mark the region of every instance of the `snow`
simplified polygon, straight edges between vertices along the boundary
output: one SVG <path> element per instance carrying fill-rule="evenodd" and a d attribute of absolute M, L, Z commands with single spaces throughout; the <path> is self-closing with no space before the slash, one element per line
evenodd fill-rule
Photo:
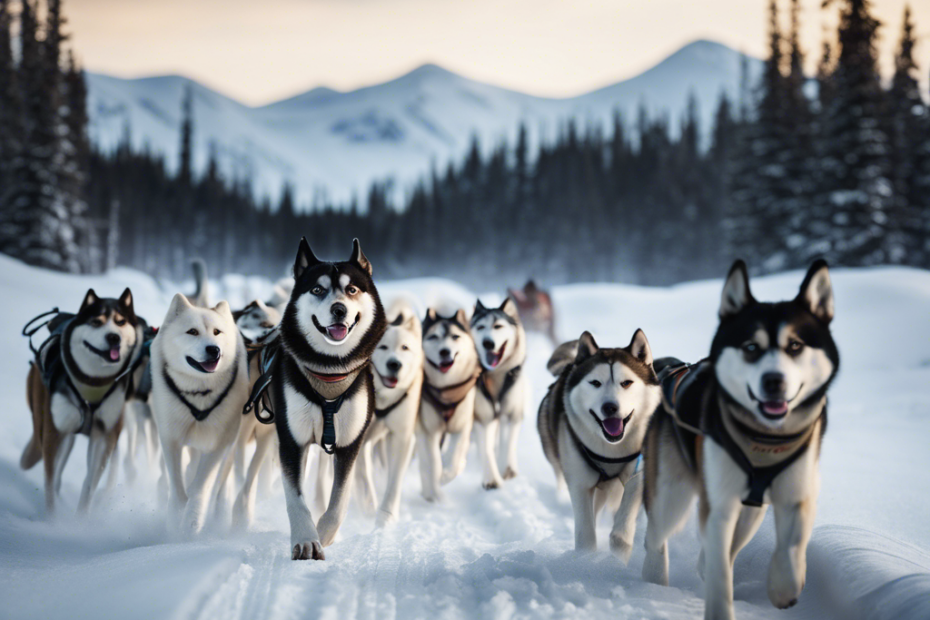
<path fill-rule="evenodd" d="M 3 618 L 293 618 L 698 618 L 703 614 L 702 585 L 694 570 L 699 548 L 694 520 L 670 544 L 672 588 L 642 582 L 644 515 L 640 519 L 633 558 L 626 568 L 607 551 L 608 520 L 599 523 L 599 552 L 575 554 L 570 502 L 556 494 L 552 472 L 543 456 L 534 426 L 536 407 L 550 379 L 543 368 L 551 346 L 541 338 L 531 337 L 527 367 L 533 392 L 520 442 L 520 476 L 493 493 L 480 489 L 480 468 L 473 450 L 465 473 L 446 487 L 446 503 L 433 506 L 421 500 L 415 461 L 406 479 L 400 522 L 381 532 L 352 505 L 337 542 L 326 550 L 326 562 L 291 562 L 288 551 L 288 527 L 280 485 L 258 503 L 255 527 L 247 534 L 229 534 L 224 523 L 211 522 L 203 535 L 191 541 L 174 540 L 167 534 L 152 475 L 129 487 L 122 479 L 111 492 L 102 491 L 86 520 L 72 515 L 83 479 L 86 442 L 80 437 L 65 473 L 60 515 L 51 522 L 44 517 L 41 468 L 22 473 L 18 457 L 32 430 L 22 392 L 29 352 L 18 330 L 29 318 L 57 304 L 69 310 L 90 286 L 102 295 L 117 295 L 130 284 L 139 313 L 158 324 L 175 289 L 123 268 L 104 276 L 73 276 L 41 271 L 0 256 L 0 286 L 5 302 L 0 385 L 6 406 L 0 422 L 0 612 Z M 930 618 L 930 495 L 930 454 L 926 449 L 930 424 L 930 272 L 900 267 L 834 271 L 837 313 L 834 332 L 841 349 L 842 368 L 831 397 L 829 426 L 822 457 L 823 486 L 809 555 L 808 585 L 797 607 L 781 612 L 769 605 L 765 578 L 774 541 L 771 515 L 734 566 L 738 618 Z M 568 338 L 590 328 L 602 345 L 625 345 L 637 326 L 645 329 L 655 353 L 695 360 L 709 351 L 721 282 L 707 280 L 663 289 L 604 284 L 557 287 L 553 292 L 561 336 Z M 380 284 L 384 301 L 403 294 L 418 301 L 419 308 L 442 301 L 446 307 L 473 302 L 474 294 L 451 281 L 424 279 Z M 762 300 L 794 296 L 803 274 L 796 272 L 753 280 L 753 293 Z M 271 283 L 231 276 L 212 284 L 214 297 L 246 298 L 245 287 L 261 294 Z M 488 291 L 481 299 L 491 304 L 501 296 Z"/>
<path fill-rule="evenodd" d="M 640 104 L 653 114 L 668 113 L 674 133 L 691 93 L 697 98 L 702 126 L 708 132 L 720 93 L 727 92 L 734 101 L 738 92 L 741 54 L 725 46 L 709 41 L 694 41 L 643 74 L 591 93 L 568 99 L 540 98 L 471 80 L 430 64 L 388 82 L 344 93 L 321 87 L 261 108 L 250 108 L 179 75 L 128 80 L 88 73 L 90 137 L 102 149 L 114 149 L 129 125 L 134 146 L 163 154 L 171 170 L 177 166 L 181 102 L 185 86 L 194 87 L 194 169 L 204 171 L 211 145 L 217 147 L 221 168 L 228 178 L 251 178 L 256 195 L 277 197 L 285 180 L 295 187 L 298 204 L 310 204 L 318 190 L 334 200 L 344 202 L 354 196 L 364 200 L 371 181 L 394 178 L 398 193 L 405 191 L 435 164 L 442 171 L 448 161 L 458 161 L 476 134 L 488 152 L 506 137 L 513 146 L 520 121 L 527 123 L 531 149 L 540 140 L 553 140 L 566 119 L 575 118 L 582 129 L 591 121 L 609 130 L 614 110 L 621 110 L 632 128 Z M 751 59 L 751 75 L 758 75 L 761 62 Z"/>

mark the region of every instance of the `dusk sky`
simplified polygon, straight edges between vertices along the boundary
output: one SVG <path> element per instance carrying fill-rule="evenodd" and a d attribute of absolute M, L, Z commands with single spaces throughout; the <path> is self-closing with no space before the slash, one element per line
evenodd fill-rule
<path fill-rule="evenodd" d="M 688 42 L 700 38 L 716 40 L 754 55 L 765 55 L 766 0 L 646 1 L 472 0 L 64 0 L 76 51 L 88 70 L 129 77 L 171 73 L 184 74 L 250 105 L 260 105 L 321 85 L 343 90 L 385 81 L 429 61 L 472 78 L 542 96 L 564 97 L 579 94 L 639 73 Z M 803 42 L 812 69 L 819 55 L 824 25 L 834 27 L 837 1 L 826 13 L 819 8 L 822 0 L 803 0 Z M 883 21 L 881 49 L 883 70 L 890 71 L 892 54 L 899 35 L 905 0 L 874 0 L 874 13 Z M 911 2 L 921 41 L 918 50 L 922 82 L 926 83 L 930 62 L 930 1 Z M 787 20 L 787 0 L 780 0 Z"/>

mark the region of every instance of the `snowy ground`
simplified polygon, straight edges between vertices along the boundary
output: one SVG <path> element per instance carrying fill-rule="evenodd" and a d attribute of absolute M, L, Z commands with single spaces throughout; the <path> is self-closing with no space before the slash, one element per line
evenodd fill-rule
<path fill-rule="evenodd" d="M 52 523 L 44 518 L 40 466 L 27 473 L 18 468 L 19 455 L 32 430 L 22 388 L 30 354 L 18 331 L 26 320 L 56 304 L 72 310 L 90 285 L 100 294 L 115 296 L 130 284 L 140 314 L 159 324 L 172 293 L 141 274 L 121 269 L 104 277 L 71 277 L 39 271 L 0 256 L 0 279 L 5 327 L 0 332 L 0 394 L 5 405 L 0 427 L 0 618 L 362 618 L 701 618 L 703 586 L 693 570 L 699 548 L 694 522 L 671 542 L 671 588 L 661 588 L 641 581 L 643 515 L 633 558 L 626 568 L 606 550 L 607 521 L 598 528 L 602 550 L 592 554 L 575 554 L 570 503 L 555 493 L 552 473 L 541 452 L 534 425 L 536 407 L 549 379 L 544 369 L 550 346 L 540 338 L 531 340 L 528 366 L 534 389 L 520 446 L 521 476 L 496 492 L 482 491 L 474 451 L 465 474 L 446 487 L 447 502 L 430 506 L 420 498 L 415 461 L 406 480 L 400 523 L 386 531 L 374 531 L 373 522 L 352 509 L 336 543 L 326 550 L 327 562 L 293 562 L 289 559 L 287 521 L 280 487 L 259 503 L 254 531 L 233 537 L 215 523 L 195 542 L 176 542 L 167 535 L 152 479 L 129 488 L 122 480 L 111 494 L 100 494 L 91 515 L 82 521 L 72 516 L 83 477 L 86 442 L 80 437 L 65 474 L 61 515 Z M 738 559 L 735 572 L 736 607 L 739 618 L 930 618 L 930 327 L 930 273 L 910 269 L 886 268 L 834 272 L 837 310 L 835 333 L 842 353 L 842 372 L 831 395 L 830 422 L 822 458 L 823 485 L 816 528 L 810 548 L 807 588 L 797 607 L 780 613 L 766 600 L 765 581 L 773 541 L 771 517 Z M 636 327 L 644 327 L 655 353 L 696 360 L 710 349 L 720 281 L 653 289 L 614 285 L 575 285 L 554 290 L 561 337 L 573 337 L 590 328 L 604 346 L 625 345 Z M 428 304 L 440 298 L 471 304 L 473 295 L 447 281 L 419 280 L 381 285 L 384 298 L 406 291 Z M 763 300 L 793 296 L 802 276 L 796 273 L 753 281 L 755 295 Z M 269 286 L 262 281 L 228 278 L 216 290 L 227 293 L 234 306 Z"/>

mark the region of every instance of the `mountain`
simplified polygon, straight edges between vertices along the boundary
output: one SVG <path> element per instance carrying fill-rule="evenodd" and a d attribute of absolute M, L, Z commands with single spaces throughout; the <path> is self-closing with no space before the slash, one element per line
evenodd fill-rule
<path fill-rule="evenodd" d="M 424 65 L 394 80 L 345 93 L 321 87 L 269 105 L 251 108 L 181 76 L 123 79 L 88 73 L 90 130 L 92 140 L 102 149 L 114 149 L 128 128 L 134 146 L 163 154 L 169 167 L 176 167 L 179 142 L 180 113 L 183 90 L 190 84 L 194 93 L 195 169 L 203 170 L 213 149 L 227 178 L 251 178 L 255 194 L 277 197 L 285 181 L 294 185 L 299 203 L 311 205 L 315 196 L 343 202 L 354 195 L 363 199 L 370 181 L 392 179 L 397 192 L 405 191 L 433 165 L 441 168 L 464 153 L 475 134 L 487 150 L 505 138 L 512 142 L 520 122 L 526 122 L 532 143 L 553 139 L 566 119 L 574 117 L 581 127 L 593 121 L 608 127 L 614 110 L 620 110 L 630 125 L 641 103 L 653 114 L 666 113 L 675 129 L 691 92 L 696 96 L 704 129 L 709 130 L 714 109 L 721 92 L 737 97 L 742 55 L 726 46 L 708 41 L 695 41 L 638 76 L 577 97 L 561 99 L 542 98 L 471 80 L 434 65 Z M 762 63 L 750 58 L 750 75 L 758 75 Z"/>

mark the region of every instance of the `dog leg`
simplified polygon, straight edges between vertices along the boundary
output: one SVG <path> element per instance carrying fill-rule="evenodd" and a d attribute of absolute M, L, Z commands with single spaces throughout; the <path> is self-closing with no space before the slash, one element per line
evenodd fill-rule
<path fill-rule="evenodd" d="M 465 467 L 468 449 L 470 444 L 470 439 L 473 421 L 473 415 L 467 423 L 465 428 L 459 433 L 449 435 L 450 444 L 446 455 L 447 459 L 443 464 L 443 469 L 440 482 L 443 485 L 447 484 L 457 477 Z"/>
<path fill-rule="evenodd" d="M 413 453 L 414 445 L 414 435 L 408 431 L 407 433 L 397 432 L 392 432 L 381 442 L 386 445 L 389 456 L 389 465 L 387 485 L 377 517 L 376 523 L 378 527 L 383 527 L 397 520 L 399 513 L 399 508 L 403 481 Z"/>
<path fill-rule="evenodd" d="M 63 436 L 54 428 L 46 428 L 42 438 L 43 467 L 45 480 L 45 490 L 46 510 L 48 517 L 55 514 L 55 499 L 60 489 L 61 477 L 67 457 L 70 453 L 70 448 L 73 444 L 73 433 L 68 433 Z"/>
<path fill-rule="evenodd" d="M 806 551 L 811 535 L 816 510 L 814 498 L 809 498 L 795 504 L 774 504 L 776 532 L 776 548 L 771 561 L 768 580 L 768 594 L 773 605 L 780 609 L 788 608 L 796 604 L 806 580 Z"/>
<path fill-rule="evenodd" d="M 186 506 L 188 499 L 185 487 L 182 466 L 182 447 L 178 441 L 169 441 L 162 437 L 161 441 L 164 460 L 163 459 L 165 469 L 162 476 L 162 480 L 166 480 L 168 488 L 169 527 L 177 530 L 179 518 Z"/>
<path fill-rule="evenodd" d="M 575 526 L 575 551 L 595 551 L 597 547 L 595 523 L 594 500 L 594 488 L 586 488 L 578 484 L 569 484 L 569 488 L 574 516 Z"/>
<path fill-rule="evenodd" d="M 59 442 L 56 455 L 48 460 L 55 464 L 54 475 L 54 492 L 56 496 L 60 496 L 64 468 L 69 458 L 74 445 L 76 435 L 73 433 L 69 433 L 59 437 L 60 443 Z"/>
<path fill-rule="evenodd" d="M 86 514 L 89 508 L 92 497 L 107 464 L 107 460 L 115 445 L 116 439 L 111 432 L 107 432 L 95 425 L 91 429 L 88 448 L 87 471 L 78 506 L 78 514 Z"/>
<path fill-rule="evenodd" d="M 229 461 L 228 449 L 219 449 L 207 452 L 201 451 L 196 462 L 196 469 L 188 489 L 188 499 L 181 522 L 181 532 L 185 534 L 196 534 L 202 529 L 217 480 L 219 471 L 225 462 Z"/>
<path fill-rule="evenodd" d="M 671 472 L 660 471 L 652 504 L 648 512 L 648 519 L 645 539 L 646 557 L 644 562 L 642 576 L 645 581 L 661 585 L 668 586 L 668 559 L 667 540 L 685 524 L 695 495 L 694 489 L 690 481 L 681 479 L 672 479 Z"/>
<path fill-rule="evenodd" d="M 137 476 L 136 464 L 135 462 L 138 455 L 139 447 L 139 438 L 143 421 L 136 410 L 136 404 L 140 401 L 130 400 L 125 404 L 123 417 L 126 440 L 126 453 L 123 466 L 124 466 L 126 482 L 130 485 L 134 484 Z"/>
<path fill-rule="evenodd" d="M 377 500 L 375 486 L 372 473 L 371 454 L 371 446 L 370 442 L 366 442 L 361 448 L 355 468 L 356 488 L 356 496 L 361 510 L 366 516 L 371 517 L 375 515 L 377 504 Z"/>
<path fill-rule="evenodd" d="M 610 548 L 624 563 L 628 563 L 632 553 L 637 519 L 642 500 L 643 474 L 639 473 L 633 475 L 621 489 L 622 496 L 619 508 L 614 516 L 614 522 L 610 537 Z"/>
<path fill-rule="evenodd" d="M 478 441 L 478 452 L 482 459 L 483 471 L 482 487 L 487 490 L 496 489 L 503 485 L 503 479 L 500 474 L 498 468 L 496 454 L 496 438 L 499 425 L 499 420 L 493 419 L 486 424 L 478 423 L 477 433 Z"/>
<path fill-rule="evenodd" d="M 267 433 L 263 436 L 256 436 L 256 448 L 246 473 L 244 481 L 233 508 L 232 524 L 234 529 L 245 530 L 250 526 L 254 519 L 256 489 L 259 478 L 259 473 L 268 457 L 274 442 L 274 433 Z"/>
<path fill-rule="evenodd" d="M 503 478 L 507 480 L 514 478 L 518 475 L 517 462 L 517 445 L 519 433 L 522 421 L 511 418 L 507 424 L 506 441 L 501 436 L 501 442 L 500 451 L 502 455 L 499 463 L 504 465 Z"/>
<path fill-rule="evenodd" d="M 304 560 L 308 559 L 321 560 L 325 559 L 319 535 L 302 490 L 302 480 L 307 461 L 308 447 L 299 445 L 279 427 L 279 450 L 283 476 L 282 476 L 287 509 L 291 532 L 291 554 L 293 560 Z"/>
<path fill-rule="evenodd" d="M 442 469 L 441 442 L 442 434 L 438 432 L 431 434 L 424 430 L 422 432 L 418 424 L 416 445 L 419 453 L 419 465 L 421 477 L 421 494 L 429 503 L 441 500 L 440 487 L 440 478 Z"/>
<path fill-rule="evenodd" d="M 328 508 L 320 518 L 318 525 L 321 543 L 325 547 L 331 545 L 334 541 L 339 528 L 345 517 L 352 492 L 353 476 L 359 449 L 353 452 L 347 449 L 335 453 L 333 457 L 334 467 L 334 476 L 333 487 Z"/>
<path fill-rule="evenodd" d="M 118 441 L 115 440 L 111 454 L 107 457 L 107 480 L 105 488 L 108 493 L 114 490 L 118 481 L 118 472 L 120 461 L 120 449 Z"/>
<path fill-rule="evenodd" d="M 327 454 L 320 448 L 318 454 L 316 473 L 316 482 L 314 490 L 313 507 L 313 513 L 322 515 L 328 506 L 332 492 L 333 480 L 333 461 L 332 456 Z"/>
<path fill-rule="evenodd" d="M 705 620 L 734 620 L 733 597 L 733 575 L 730 557 L 734 539 L 734 534 L 741 507 L 738 499 L 733 498 L 712 501 L 704 530 L 703 546 L 705 557 Z"/>

